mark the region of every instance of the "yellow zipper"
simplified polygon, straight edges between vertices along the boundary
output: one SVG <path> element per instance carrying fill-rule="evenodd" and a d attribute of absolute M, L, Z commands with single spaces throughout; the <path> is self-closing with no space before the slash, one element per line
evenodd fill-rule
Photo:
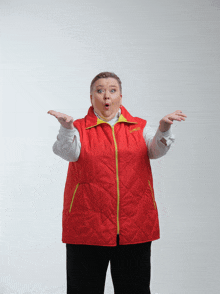
<path fill-rule="evenodd" d="M 120 198 L 119 189 L 119 182 L 118 167 L 118 152 L 116 140 L 114 130 L 114 125 L 113 127 L 111 126 L 112 128 L 113 136 L 115 147 L 116 163 L 116 172 L 117 188 L 117 234 L 119 234 L 119 196 Z"/>
<path fill-rule="evenodd" d="M 75 195 L 79 185 L 79 183 L 78 183 L 73 194 L 73 195 L 70 207 L 69 212 L 70 214 L 72 206 Z"/>
<path fill-rule="evenodd" d="M 113 136 L 115 147 L 116 165 L 116 171 L 117 189 L 117 234 L 119 234 L 119 200 L 120 196 L 119 191 L 119 182 L 118 165 L 118 153 L 117 144 L 114 131 L 114 126 L 111 126 L 109 123 L 102 120 L 98 118 L 97 121 L 96 125 L 91 126 L 86 128 L 87 129 L 94 127 L 102 123 L 106 123 L 109 124 L 112 129 Z M 121 114 L 118 120 L 115 124 L 121 122 L 125 122 L 129 123 L 138 124 L 137 122 L 131 122 L 127 121 L 127 119 Z M 134 130 L 139 130 L 139 128 L 138 128 Z M 75 195 L 75 192 L 74 193 Z"/>
<path fill-rule="evenodd" d="M 156 209 L 156 205 L 154 197 L 154 195 L 151 185 L 150 180 L 148 180 L 149 185 L 151 190 L 153 200 L 155 209 Z"/>

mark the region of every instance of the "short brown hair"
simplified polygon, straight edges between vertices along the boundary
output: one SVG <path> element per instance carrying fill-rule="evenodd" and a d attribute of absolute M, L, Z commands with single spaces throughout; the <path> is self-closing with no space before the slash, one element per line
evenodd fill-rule
<path fill-rule="evenodd" d="M 99 79 L 104 78 L 108 78 L 110 77 L 116 79 L 119 85 L 120 91 L 121 92 L 122 92 L 122 88 L 121 84 L 122 84 L 120 79 L 115 73 L 111 72 L 102 72 L 97 75 L 95 77 L 92 81 L 90 87 L 90 93 L 92 92 L 92 88 L 94 83 Z"/>

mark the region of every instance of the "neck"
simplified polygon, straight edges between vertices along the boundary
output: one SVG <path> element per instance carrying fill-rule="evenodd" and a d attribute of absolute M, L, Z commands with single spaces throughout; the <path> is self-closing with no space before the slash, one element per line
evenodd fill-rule
<path fill-rule="evenodd" d="M 96 116 L 100 119 L 107 122 L 112 120 L 113 119 L 117 116 L 118 119 L 121 114 L 121 110 L 119 107 L 119 109 L 115 116 L 113 117 L 109 120 L 103 119 L 105 118 L 100 117 L 100 115 L 98 115 L 95 111 L 93 107 L 93 110 Z"/>

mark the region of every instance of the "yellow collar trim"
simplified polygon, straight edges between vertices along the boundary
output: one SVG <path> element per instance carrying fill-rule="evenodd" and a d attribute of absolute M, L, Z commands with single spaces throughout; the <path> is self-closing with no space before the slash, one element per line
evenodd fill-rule
<path fill-rule="evenodd" d="M 138 124 L 137 122 L 131 122 L 129 121 L 121 114 L 117 122 L 116 123 L 120 122 L 124 122 Z M 87 129 L 94 127 L 103 123 L 109 123 L 105 121 L 100 119 L 101 118 L 97 118 L 97 122 L 96 125 L 91 126 L 86 128 Z"/>

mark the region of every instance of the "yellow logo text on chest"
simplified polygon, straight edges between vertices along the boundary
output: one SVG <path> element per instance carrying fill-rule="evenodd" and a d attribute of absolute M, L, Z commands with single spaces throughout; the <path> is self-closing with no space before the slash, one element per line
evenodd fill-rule
<path fill-rule="evenodd" d="M 140 130 L 140 127 L 136 128 L 135 128 L 131 130 L 130 131 L 131 134 L 132 132 Z"/>

